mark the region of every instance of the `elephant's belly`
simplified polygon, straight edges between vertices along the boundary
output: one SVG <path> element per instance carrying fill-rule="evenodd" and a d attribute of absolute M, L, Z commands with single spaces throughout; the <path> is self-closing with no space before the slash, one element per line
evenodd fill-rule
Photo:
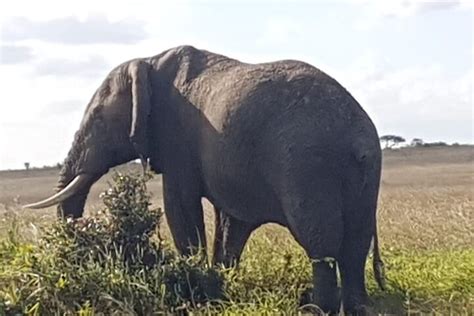
<path fill-rule="evenodd" d="M 217 183 L 212 183 L 209 187 L 207 197 L 213 204 L 223 212 L 228 214 L 242 221 L 260 224 L 270 222 L 275 222 L 283 225 L 286 221 L 282 211 L 279 199 L 268 186 L 264 184 L 262 180 L 249 178 L 245 179 L 239 178 L 229 179 L 222 179 Z"/>
<path fill-rule="evenodd" d="M 262 153 L 263 149 L 253 138 L 249 138 L 249 135 L 264 135 L 261 130 L 250 131 L 241 127 L 239 121 L 229 121 L 223 136 L 216 141 L 211 138 L 203 138 L 201 151 L 203 159 L 201 166 L 209 200 L 222 211 L 240 220 L 255 223 L 276 222 L 282 224 L 286 223 L 279 198 L 271 184 L 264 176 L 274 172 L 270 166 L 275 164 Z"/>

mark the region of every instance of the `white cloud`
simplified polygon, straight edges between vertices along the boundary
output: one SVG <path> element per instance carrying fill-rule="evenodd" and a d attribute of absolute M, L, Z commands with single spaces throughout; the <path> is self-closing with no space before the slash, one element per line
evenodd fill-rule
<path fill-rule="evenodd" d="M 84 100 L 74 99 L 68 99 L 64 100 L 58 100 L 50 103 L 45 106 L 41 112 L 41 115 L 50 116 L 56 116 L 56 117 L 60 116 L 69 115 L 75 112 L 84 112 L 85 107 Z"/>
<path fill-rule="evenodd" d="M 429 141 L 441 140 L 451 142 L 459 141 L 473 143 L 474 139 L 472 135 L 473 105 L 473 92 L 472 67 L 460 76 L 453 78 L 446 75 L 448 71 L 439 65 L 405 67 L 394 69 L 388 61 L 369 53 L 367 58 L 361 58 L 349 69 L 335 72 L 336 79 L 340 78 L 341 82 L 354 96 L 374 120 L 381 134 L 399 133 L 406 137 L 419 137 Z M 459 135 L 465 135 L 461 140 Z"/>
<path fill-rule="evenodd" d="M 374 0 L 350 0 L 350 2 L 365 6 L 372 12 L 379 16 L 392 17 L 406 17 L 431 11 L 442 10 L 448 10 L 456 8 L 472 8 L 472 2 L 469 0 L 388 0 L 384 1 Z"/>
<path fill-rule="evenodd" d="M 473 10 L 474 6 L 474 1 L 470 0 L 347 0 L 348 2 L 364 8 L 362 16 L 357 19 L 354 25 L 355 29 L 365 31 L 374 28 L 381 23 L 384 18 L 406 18 L 434 11 L 449 10 L 459 9 L 462 10 Z"/>
<path fill-rule="evenodd" d="M 2 44 L 0 47 L 0 64 L 15 64 L 22 63 L 30 61 L 34 58 L 33 50 L 31 47 L 20 45 L 14 45 Z"/>
<path fill-rule="evenodd" d="M 273 44 L 285 44 L 291 39 L 296 36 L 300 36 L 303 29 L 301 25 L 295 19 L 279 16 L 281 17 L 271 17 L 265 22 L 263 30 L 261 35 L 260 42 L 264 44 L 269 42 Z"/>
<path fill-rule="evenodd" d="M 12 18 L 3 23 L 1 33 L 3 41 L 13 42 L 31 39 L 36 39 L 48 42 L 68 44 L 120 43 L 127 44 L 133 44 L 146 38 L 143 22 L 128 20 L 113 22 L 109 21 L 105 15 L 92 15 L 81 21 L 75 16 L 54 19 L 46 21 L 35 21 L 22 17 Z"/>
<path fill-rule="evenodd" d="M 65 58 L 55 58 L 43 60 L 34 66 L 35 68 L 34 73 L 40 76 L 59 76 L 57 77 L 69 76 L 73 77 L 75 76 L 94 77 L 96 78 L 104 73 L 111 68 L 103 57 L 98 55 L 87 56 L 86 59 L 77 60 Z"/>
<path fill-rule="evenodd" d="M 64 158 L 73 139 L 74 132 L 78 128 L 81 117 L 88 100 L 97 86 L 97 79 L 60 77 L 51 76 L 41 77 L 32 76 L 31 65 L 16 65 L 0 66 L 0 81 L 2 101 L 0 108 L 0 148 L 4 148 L 0 154 L 0 169 L 7 168 L 22 168 L 23 161 L 30 161 L 34 167 L 59 162 Z M 63 113 L 64 107 L 69 107 L 67 113 Z M 78 97 L 78 99 L 71 100 L 71 97 Z"/>
<path fill-rule="evenodd" d="M 151 2 L 144 0 L 104 0 L 100 1 L 92 0 L 73 1 L 53 0 L 34 1 L 26 0 L 17 0 L 6 3 L 2 2 L 2 12 L 1 16 L 8 17 L 22 16 L 27 17 L 32 17 L 37 21 L 47 21 L 72 15 L 77 17 L 81 20 L 85 19 L 92 14 L 104 14 L 113 21 L 118 21 L 128 17 L 139 16 L 150 16 L 160 17 L 166 14 L 168 9 L 187 2 L 185 1 L 176 1 L 158 0 Z"/>
<path fill-rule="evenodd" d="M 417 14 L 431 11 L 442 10 L 447 10 L 455 8 L 460 5 L 460 1 L 458 0 L 429 1 L 407 0 L 399 0 L 393 1 L 380 1 L 374 2 L 375 6 L 375 10 L 381 15 L 391 17 L 404 17 L 411 16 Z"/>

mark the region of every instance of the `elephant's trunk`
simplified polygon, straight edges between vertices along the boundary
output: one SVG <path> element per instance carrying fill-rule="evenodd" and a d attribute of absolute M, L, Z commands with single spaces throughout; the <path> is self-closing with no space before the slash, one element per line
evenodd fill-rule
<path fill-rule="evenodd" d="M 100 178 L 103 174 L 107 172 L 108 168 L 106 159 L 100 159 L 101 155 L 108 156 L 103 152 L 107 150 L 106 142 L 103 142 L 104 129 L 101 118 L 98 111 L 92 111 L 87 120 L 81 124 L 81 127 L 75 135 L 74 141 L 61 169 L 58 182 L 56 189 L 57 193 L 49 198 L 39 202 L 27 205 L 24 207 L 35 208 L 43 208 L 58 204 L 58 217 L 67 216 L 78 217 L 82 216 L 86 199 L 92 184 Z"/>
<path fill-rule="evenodd" d="M 98 180 L 103 174 L 107 172 L 107 168 L 98 168 L 97 169 L 87 165 L 90 161 L 92 156 L 91 152 L 98 150 L 91 148 L 90 139 L 97 138 L 97 124 L 100 125 L 100 117 L 94 113 L 90 119 L 86 122 L 76 134 L 73 144 L 71 148 L 60 172 L 56 190 L 60 192 L 66 188 L 76 179 L 81 176 L 85 176 L 85 180 L 72 195 L 61 201 L 58 205 L 57 211 L 58 217 L 64 217 L 71 216 L 75 218 L 83 216 L 85 203 L 90 189 L 94 182 Z M 101 173 L 97 170 L 101 169 Z"/>
<path fill-rule="evenodd" d="M 72 146 L 69 151 L 59 175 L 57 190 L 61 190 L 65 187 L 78 175 L 84 173 L 95 173 L 99 167 L 94 168 L 94 166 L 87 166 L 87 164 L 91 164 L 92 159 L 97 157 L 92 157 L 92 152 L 96 153 L 100 149 L 104 150 L 106 148 L 104 139 L 106 132 L 100 111 L 97 107 L 92 109 L 82 123 L 80 129 L 76 132 Z"/>

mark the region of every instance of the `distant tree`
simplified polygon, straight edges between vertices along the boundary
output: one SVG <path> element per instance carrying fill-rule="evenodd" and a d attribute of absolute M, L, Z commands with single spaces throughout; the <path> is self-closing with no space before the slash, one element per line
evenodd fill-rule
<path fill-rule="evenodd" d="M 29 162 L 25 162 L 24 165 L 26 170 L 29 170 L 30 168 L 30 163 Z"/>
<path fill-rule="evenodd" d="M 389 149 L 398 144 L 405 142 L 405 140 L 403 137 L 395 135 L 385 135 L 380 137 L 380 141 L 385 143 L 385 144 L 384 148 L 387 149 L 387 148 Z"/>
<path fill-rule="evenodd" d="M 449 146 L 446 142 L 438 141 L 439 142 L 424 143 L 423 146 L 426 147 L 436 147 Z"/>
<path fill-rule="evenodd" d="M 424 142 L 422 139 L 418 138 L 413 138 L 410 144 L 412 147 L 416 147 L 423 146 Z"/>

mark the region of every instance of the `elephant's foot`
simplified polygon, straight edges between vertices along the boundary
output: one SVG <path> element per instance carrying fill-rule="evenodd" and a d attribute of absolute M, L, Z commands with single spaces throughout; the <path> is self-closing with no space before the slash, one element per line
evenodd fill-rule
<path fill-rule="evenodd" d="M 353 307 L 349 309 L 344 308 L 344 311 L 345 315 L 349 316 L 373 316 L 378 315 L 372 308 L 366 305 L 362 305 L 362 304 Z"/>
<path fill-rule="evenodd" d="M 340 300 L 338 288 L 329 290 L 327 289 L 320 291 L 315 291 L 313 294 L 313 304 L 317 305 L 321 310 L 330 315 L 338 315 L 340 310 Z"/>
<path fill-rule="evenodd" d="M 357 294 L 353 292 L 352 294 L 348 295 L 344 295 L 343 300 L 343 304 L 345 315 L 358 316 L 369 316 L 376 315 L 373 310 L 370 306 L 370 304 L 367 293 L 363 290 Z"/>
<path fill-rule="evenodd" d="M 319 295 L 319 297 L 314 297 L 315 293 L 310 287 L 301 294 L 299 306 L 300 306 L 300 310 L 303 314 L 322 315 L 340 315 L 340 305 L 339 290 L 335 297 L 334 295 L 330 297 L 327 295 Z M 379 315 L 374 310 L 368 300 L 360 299 L 358 304 L 353 300 L 349 300 L 347 304 L 343 302 L 342 306 L 344 310 L 344 315 L 349 316 L 372 316 Z"/>
<path fill-rule="evenodd" d="M 319 282 L 315 283 L 315 289 L 308 288 L 302 295 L 300 299 L 300 304 L 301 310 L 304 314 L 327 315 L 338 315 L 340 310 L 340 291 L 335 280 L 335 276 L 333 268 L 325 264 L 318 264 L 319 277 L 315 277 Z"/>
<path fill-rule="evenodd" d="M 300 299 L 300 310 L 303 314 L 322 315 L 339 315 L 340 307 L 340 301 L 338 292 L 327 295 L 316 294 L 313 289 L 309 288 L 302 295 Z"/>

